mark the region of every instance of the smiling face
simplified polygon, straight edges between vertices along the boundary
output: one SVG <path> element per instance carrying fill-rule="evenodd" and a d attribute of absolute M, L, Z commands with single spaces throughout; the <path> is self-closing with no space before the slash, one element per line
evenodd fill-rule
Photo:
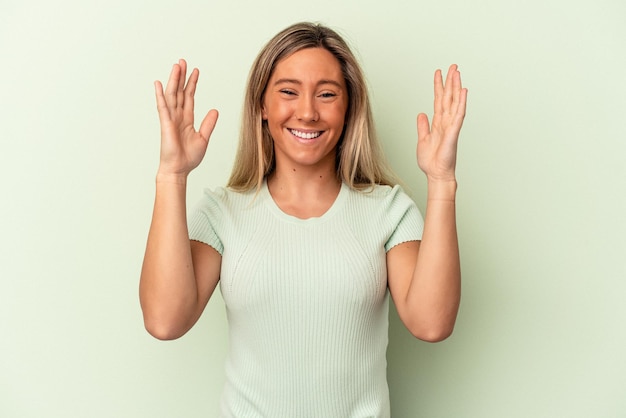
<path fill-rule="evenodd" d="M 322 167 L 335 169 L 335 158 L 337 145 L 342 133 L 348 105 L 348 94 L 340 63 L 329 51 L 323 48 L 307 48 L 294 53 L 278 63 L 269 81 L 263 98 L 262 115 L 267 124 L 274 143 L 274 150 L 276 169 L 295 169 L 299 167 Z"/>

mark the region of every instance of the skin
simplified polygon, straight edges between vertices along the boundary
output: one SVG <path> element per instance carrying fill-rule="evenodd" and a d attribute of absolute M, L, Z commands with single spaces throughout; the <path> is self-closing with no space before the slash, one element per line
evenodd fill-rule
<path fill-rule="evenodd" d="M 336 147 L 344 127 L 344 122 L 348 104 L 348 95 L 340 64 L 330 52 L 321 48 L 310 48 L 296 52 L 279 63 L 269 81 L 263 101 L 262 114 L 267 123 L 273 140 L 277 164 L 288 165 L 292 168 L 311 166 L 327 166 L 330 159 L 333 165 Z M 304 138 L 298 133 L 307 133 L 310 138 Z"/>
<path fill-rule="evenodd" d="M 156 179 L 156 192 L 153 213 L 140 280 L 140 300 L 146 329 L 154 337 L 165 340 L 175 339 L 185 334 L 199 318 L 218 282 L 221 264 L 221 257 L 218 252 L 207 245 L 189 241 L 187 228 L 186 187 L 188 174 L 200 163 L 205 154 L 210 136 L 217 122 L 218 114 L 216 110 L 210 110 L 204 118 L 198 131 L 194 128 L 194 96 L 199 75 L 198 69 L 194 69 L 185 85 L 187 64 L 181 59 L 172 69 L 165 92 L 161 83 L 155 81 L 155 91 L 161 130 L 161 148 L 160 163 Z"/>
<path fill-rule="evenodd" d="M 269 190 L 278 206 L 286 213 L 302 218 L 322 215 L 333 203 L 340 189 L 340 183 L 335 173 L 335 160 L 337 145 L 343 131 L 348 102 L 347 89 L 339 62 L 330 52 L 321 48 L 309 48 L 297 52 L 281 61 L 270 78 L 263 102 L 263 117 L 267 122 L 274 144 L 276 169 L 268 178 Z"/>
<path fill-rule="evenodd" d="M 188 239 L 185 199 L 187 176 L 202 160 L 218 116 L 217 111 L 211 109 L 202 121 L 198 130 L 194 129 L 193 109 L 199 70 L 194 69 L 186 82 L 186 61 L 180 60 L 173 68 L 165 90 L 159 81 L 154 83 L 161 128 L 161 160 L 157 175 L 155 204 L 140 282 L 140 298 L 146 329 L 158 339 L 173 339 L 184 335 L 197 321 L 219 281 L 221 257 L 212 247 Z M 455 174 L 457 143 L 465 112 L 467 90 L 463 88 L 456 65 L 451 65 L 444 83 L 440 69 L 435 72 L 434 114 L 431 124 L 425 113 L 417 116 L 417 163 L 428 179 L 428 196 L 423 240 L 400 244 L 387 252 L 388 285 L 401 320 L 414 336 L 426 341 L 439 341 L 449 336 L 454 327 L 460 301 L 460 267 L 455 216 L 456 179 Z M 263 102 L 263 117 L 267 122 L 275 142 L 276 171 L 268 178 L 268 186 L 273 199 L 284 212 L 302 218 L 320 216 L 332 205 L 340 189 L 334 165 L 337 142 L 343 128 L 348 99 L 339 63 L 327 50 L 314 48 L 300 51 L 279 62 L 269 82 Z M 305 134 L 316 136 L 315 140 L 298 138 Z"/>
<path fill-rule="evenodd" d="M 431 125 L 426 114 L 419 114 L 417 120 L 418 136 L 417 157 L 418 166 L 427 175 L 428 184 L 424 231 L 421 242 L 410 242 L 398 245 L 388 252 L 387 257 L 389 288 L 401 320 L 414 336 L 425 341 L 437 342 L 446 338 L 452 333 L 459 308 L 461 284 L 460 264 L 455 215 L 455 197 L 457 185 L 455 171 L 458 140 L 466 109 L 467 89 L 462 88 L 460 74 L 456 65 L 451 65 L 444 84 L 440 70 L 436 71 L 434 81 L 434 115 Z"/>

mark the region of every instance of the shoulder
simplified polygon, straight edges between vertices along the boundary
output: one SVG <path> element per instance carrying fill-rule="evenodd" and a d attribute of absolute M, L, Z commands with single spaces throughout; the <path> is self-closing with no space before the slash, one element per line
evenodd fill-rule
<path fill-rule="evenodd" d="M 216 187 L 214 188 L 205 188 L 203 191 L 203 198 L 211 201 L 222 202 L 226 202 L 230 200 L 236 200 L 250 195 L 251 193 L 254 194 L 254 192 L 239 192 L 227 187 Z"/>
<path fill-rule="evenodd" d="M 423 218 L 413 199 L 399 186 L 377 185 L 361 191 L 350 189 L 349 196 L 349 202 L 346 206 L 346 211 L 342 220 L 347 224 L 352 226 L 354 235 L 369 239 L 373 237 L 380 239 L 379 244 L 384 246 L 386 251 L 401 242 L 420 240 L 423 229 Z"/>
<path fill-rule="evenodd" d="M 375 186 L 362 190 L 351 189 L 350 195 L 352 200 L 355 204 L 362 205 L 369 207 L 378 211 L 389 212 L 399 211 L 403 212 L 412 207 L 417 208 L 412 198 L 404 191 L 400 185 L 388 186 L 390 185 L 375 185 Z"/>
<path fill-rule="evenodd" d="M 251 213 L 258 204 L 259 200 L 254 190 L 247 192 L 240 192 L 224 187 L 219 187 L 211 189 L 205 189 L 193 208 L 191 219 L 203 219 L 215 226 L 230 224 L 237 221 L 240 217 Z"/>
<path fill-rule="evenodd" d="M 255 191 L 249 192 L 238 192 L 228 188 L 219 187 L 212 189 L 205 189 L 201 197 L 190 214 L 188 221 L 189 235 L 191 239 L 206 243 L 214 248 L 222 255 L 227 238 L 232 235 L 233 228 L 249 227 L 249 219 L 255 219 L 260 216 L 250 216 L 252 210 L 258 206 L 258 200 L 255 200 Z"/>
<path fill-rule="evenodd" d="M 376 224 L 381 227 L 386 226 L 391 226 L 395 228 L 407 215 L 411 218 L 414 218 L 416 223 L 421 223 L 422 217 L 420 212 L 412 198 L 398 185 L 393 186 L 381 185 L 377 185 L 361 191 L 359 190 L 350 189 L 348 211 L 356 218 L 367 221 L 372 224 Z"/>
<path fill-rule="evenodd" d="M 253 201 L 256 195 L 255 191 L 239 192 L 226 187 L 217 187 L 212 189 L 206 188 L 203 193 L 197 205 L 201 210 L 202 208 L 222 211 L 248 205 Z"/>

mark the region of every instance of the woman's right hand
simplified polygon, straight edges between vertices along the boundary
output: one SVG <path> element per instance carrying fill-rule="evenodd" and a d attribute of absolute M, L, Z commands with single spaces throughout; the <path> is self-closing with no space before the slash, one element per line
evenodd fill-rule
<path fill-rule="evenodd" d="M 218 117 L 218 112 L 214 109 L 210 110 L 202 121 L 197 132 L 194 126 L 194 97 L 199 75 L 198 69 L 194 69 L 185 85 L 187 64 L 182 58 L 178 63 L 173 66 L 165 91 L 160 81 L 155 81 L 155 90 L 161 130 L 161 142 L 160 163 L 157 178 L 172 181 L 185 181 L 188 174 L 199 165 L 205 155 L 210 136 L 216 124 Z"/>

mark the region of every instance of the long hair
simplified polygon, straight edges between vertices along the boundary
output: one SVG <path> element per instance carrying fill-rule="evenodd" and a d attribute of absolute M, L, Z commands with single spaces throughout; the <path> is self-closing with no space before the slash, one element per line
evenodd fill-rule
<path fill-rule="evenodd" d="M 392 185 L 396 182 L 386 163 L 379 143 L 376 137 L 367 88 L 362 70 L 350 48 L 340 35 L 333 30 L 320 24 L 303 22 L 295 24 L 281 31 L 266 44 L 255 60 L 250 70 L 243 109 L 239 144 L 234 165 L 227 186 L 238 191 L 247 191 L 260 188 L 266 176 L 272 173 L 275 167 L 273 141 L 266 122 L 262 117 L 262 105 L 266 88 L 276 66 L 281 60 L 302 49 L 321 47 L 331 52 L 340 63 L 347 87 L 349 99 L 344 131 L 338 144 L 337 161 L 337 176 L 353 189 L 364 190 L 376 184 Z"/>

